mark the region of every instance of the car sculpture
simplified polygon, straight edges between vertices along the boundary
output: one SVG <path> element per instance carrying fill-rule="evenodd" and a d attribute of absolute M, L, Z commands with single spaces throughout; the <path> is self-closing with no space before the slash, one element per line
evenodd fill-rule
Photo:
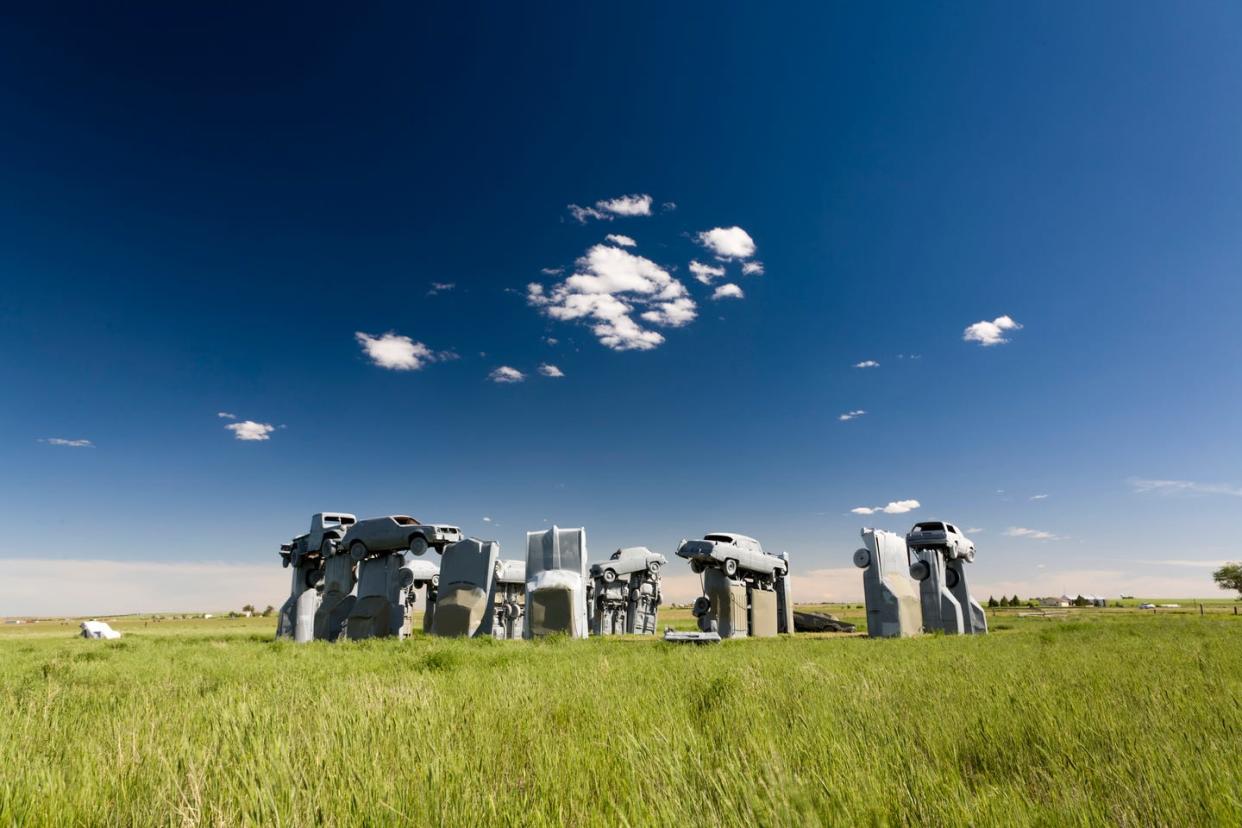
<path fill-rule="evenodd" d="M 659 573 L 661 567 L 667 563 L 667 559 L 664 555 L 652 552 L 645 547 L 631 547 L 618 550 L 611 555 L 608 561 L 592 564 L 590 571 L 591 577 L 601 577 L 605 583 L 611 583 L 622 577 L 638 572 L 648 572 L 653 576 Z"/>
<path fill-rule="evenodd" d="M 689 560 L 692 571 L 699 574 L 709 566 L 718 565 L 730 578 L 742 570 L 774 578 L 788 574 L 788 562 L 781 557 L 764 552 L 760 543 L 753 538 L 735 533 L 710 533 L 701 540 L 683 540 L 676 551 L 678 556 Z"/>
<path fill-rule="evenodd" d="M 949 559 L 962 559 L 972 563 L 976 552 L 974 544 L 968 539 L 952 524 L 937 521 L 917 523 L 906 536 L 907 546 L 913 550 L 926 549 L 943 549 Z"/>
<path fill-rule="evenodd" d="M 280 553 L 283 567 L 300 566 L 304 558 L 311 557 L 322 553 L 325 539 L 338 540 L 356 521 L 355 515 L 344 513 L 315 513 L 311 519 L 310 531 L 294 537 L 289 544 L 282 544 Z"/>
<path fill-rule="evenodd" d="M 356 562 L 375 555 L 408 550 L 415 555 L 421 555 L 430 547 L 441 553 L 447 545 L 462 540 L 462 533 L 457 526 L 424 524 L 404 514 L 358 520 L 341 535 L 340 544 Z"/>

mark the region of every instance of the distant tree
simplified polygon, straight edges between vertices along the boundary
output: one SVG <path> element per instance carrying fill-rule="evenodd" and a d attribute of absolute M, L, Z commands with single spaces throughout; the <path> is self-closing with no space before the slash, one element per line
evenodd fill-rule
<path fill-rule="evenodd" d="M 254 604 L 248 604 L 242 607 L 242 613 L 249 613 L 253 614 L 255 610 Z"/>
<path fill-rule="evenodd" d="M 1073 605 L 1077 607 L 1084 607 L 1088 605 L 1088 601 L 1080 594 L 1073 600 Z"/>
<path fill-rule="evenodd" d="M 1222 589 L 1237 591 L 1242 598 L 1242 563 L 1228 563 L 1213 573 L 1213 577 L 1216 582 Z"/>
<path fill-rule="evenodd" d="M 269 605 L 265 607 L 262 613 L 262 617 L 268 617 L 274 613 L 275 609 L 273 605 Z"/>
<path fill-rule="evenodd" d="M 989 596 L 987 603 L 988 608 L 994 608 L 1000 606 L 1000 604 L 993 596 Z"/>

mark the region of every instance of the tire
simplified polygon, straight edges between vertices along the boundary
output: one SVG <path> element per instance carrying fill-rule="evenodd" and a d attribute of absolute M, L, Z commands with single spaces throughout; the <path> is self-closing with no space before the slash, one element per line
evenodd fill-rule
<path fill-rule="evenodd" d="M 364 544 L 360 541 L 355 541 L 350 545 L 349 552 L 350 558 L 356 562 L 360 562 L 367 557 L 367 550 Z"/>
<path fill-rule="evenodd" d="M 724 572 L 729 577 L 733 577 L 737 574 L 738 568 L 738 563 L 736 559 L 728 558 L 724 561 Z"/>
<path fill-rule="evenodd" d="M 409 537 L 409 550 L 413 555 L 418 556 L 425 554 L 429 547 L 426 539 L 423 535 L 416 534 Z"/>
<path fill-rule="evenodd" d="M 853 561 L 856 567 L 866 569 L 871 563 L 871 555 L 868 549 L 859 548 L 854 554 Z"/>
<path fill-rule="evenodd" d="M 693 573 L 700 574 L 704 571 L 705 565 L 700 561 L 696 559 L 692 559 L 690 562 L 690 567 Z"/>
<path fill-rule="evenodd" d="M 657 561 L 654 561 L 649 563 L 647 568 L 648 572 L 651 576 L 656 576 L 659 574 L 661 567 L 661 563 Z"/>
<path fill-rule="evenodd" d="M 437 588 L 440 582 L 440 576 L 437 574 L 432 576 L 429 580 L 430 587 Z"/>
<path fill-rule="evenodd" d="M 616 581 L 617 575 L 615 571 L 611 569 L 605 569 L 603 572 L 603 578 L 604 582 L 610 584 Z"/>

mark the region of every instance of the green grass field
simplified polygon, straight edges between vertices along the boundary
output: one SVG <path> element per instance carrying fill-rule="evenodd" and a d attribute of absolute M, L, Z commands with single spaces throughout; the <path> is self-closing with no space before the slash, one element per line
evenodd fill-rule
<path fill-rule="evenodd" d="M 1209 612 L 1074 611 L 1064 618 L 1019 617 L 1015 610 L 990 617 L 996 633 L 987 637 L 872 640 L 856 636 L 800 636 L 693 648 L 634 639 L 522 642 L 411 640 L 299 646 L 270 640 L 274 619 L 116 622 L 127 636 L 113 643 L 72 638 L 76 625 L 50 622 L 0 629 L 0 825 L 290 825 L 335 824 L 535 825 L 1098 824 L 1151 825 L 1242 824 L 1242 619 L 1215 603 Z M 661 619 L 688 627 L 688 612 L 672 610 Z M 838 614 L 861 621 L 857 607 Z"/>

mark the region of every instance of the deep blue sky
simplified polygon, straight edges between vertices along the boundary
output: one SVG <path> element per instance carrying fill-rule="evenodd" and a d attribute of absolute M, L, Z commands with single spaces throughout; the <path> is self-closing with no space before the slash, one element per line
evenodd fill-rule
<path fill-rule="evenodd" d="M 1234 536 L 1242 503 L 1242 345 L 1242 9 L 1235 2 L 1186 4 L 807 4 L 804 8 L 702 4 L 391 7 L 57 6 L 8 13 L 0 25 L 0 467 L 0 517 L 9 522 L 0 557 L 276 564 L 275 549 L 321 508 L 454 522 L 520 556 L 526 529 L 586 525 L 594 557 L 642 543 L 670 555 L 678 539 L 712 530 L 744 531 L 792 557 L 808 598 L 859 593 L 848 564 L 861 525 L 903 530 L 915 519 L 947 518 L 975 531 L 981 587 L 1213 595 L 1207 562 L 1240 557 Z M 557 284 L 540 269 L 567 267 L 611 232 L 636 239 L 633 249 L 683 283 L 699 314 L 650 351 L 611 351 L 580 322 L 555 320 L 526 302 L 527 283 Z M 736 225 L 753 237 L 765 275 L 740 276 L 737 260 L 724 266 L 746 298 L 717 300 L 688 273 L 690 260 L 718 265 L 696 234 Z M 393 332 L 458 357 L 399 372 L 371 364 L 354 335 Z M 654 215 L 574 222 L 566 205 L 649 193 Z M 1023 326 L 993 348 L 962 340 L 967 325 L 1007 314 Z M 236 441 L 220 412 L 278 427 L 267 441 Z M 861 517 L 849 510 L 912 498 L 922 505 L 910 513 Z M 523 383 L 494 384 L 487 375 L 502 364 L 528 374 Z M 539 364 L 558 365 L 564 378 L 540 377 Z"/>

